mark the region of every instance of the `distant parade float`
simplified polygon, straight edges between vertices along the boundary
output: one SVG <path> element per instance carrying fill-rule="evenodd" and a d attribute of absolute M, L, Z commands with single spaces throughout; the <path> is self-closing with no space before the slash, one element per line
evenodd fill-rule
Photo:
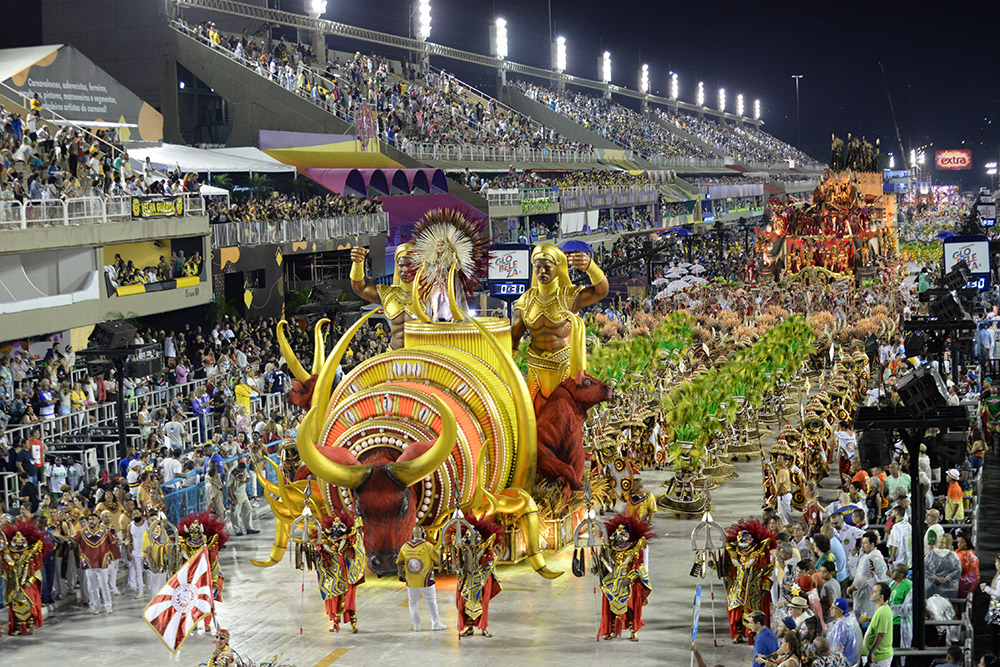
<path fill-rule="evenodd" d="M 763 229 L 759 229 L 757 247 L 762 260 L 761 278 L 832 281 L 851 280 L 860 283 L 873 277 L 878 257 L 893 257 L 897 251 L 894 224 L 896 212 L 894 198 L 883 195 L 883 181 L 878 165 L 878 146 L 849 136 L 847 144 L 834 136 L 831 163 L 834 167 L 825 171 L 817 188 L 807 200 L 769 201 L 770 223 Z"/>

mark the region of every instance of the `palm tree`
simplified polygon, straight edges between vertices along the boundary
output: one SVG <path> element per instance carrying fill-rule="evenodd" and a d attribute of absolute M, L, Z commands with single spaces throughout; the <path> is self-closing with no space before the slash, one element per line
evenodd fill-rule
<path fill-rule="evenodd" d="M 228 174 L 217 174 L 212 177 L 212 185 L 232 192 L 233 186 L 233 182 L 231 176 Z"/>
<path fill-rule="evenodd" d="M 312 191 L 312 181 L 306 177 L 300 176 L 295 176 L 291 182 L 291 191 L 301 202 L 307 199 Z"/>
<path fill-rule="evenodd" d="M 251 174 L 249 185 L 253 197 L 262 199 L 270 196 L 273 191 L 273 186 L 271 180 L 267 175 L 258 173 Z"/>

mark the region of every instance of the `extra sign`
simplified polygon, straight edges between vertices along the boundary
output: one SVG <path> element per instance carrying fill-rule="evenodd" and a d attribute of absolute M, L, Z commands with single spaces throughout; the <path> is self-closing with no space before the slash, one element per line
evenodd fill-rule
<path fill-rule="evenodd" d="M 935 166 L 937 170 L 967 170 L 972 168 L 972 150 L 943 150 L 935 152 Z"/>

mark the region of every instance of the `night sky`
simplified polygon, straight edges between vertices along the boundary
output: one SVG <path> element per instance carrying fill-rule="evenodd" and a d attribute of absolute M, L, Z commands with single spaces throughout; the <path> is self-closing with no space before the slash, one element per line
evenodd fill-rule
<path fill-rule="evenodd" d="M 761 98 L 765 130 L 790 143 L 796 143 L 796 106 L 793 74 L 802 74 L 800 89 L 801 140 L 803 149 L 821 161 L 828 161 L 830 133 L 852 133 L 881 139 L 882 152 L 900 152 L 886 90 L 886 80 L 892 96 L 904 150 L 928 144 L 928 163 L 934 149 L 973 148 L 975 165 L 973 172 L 931 172 L 943 182 L 956 182 L 960 175 L 965 188 L 989 183 L 983 164 L 996 159 L 1000 148 L 1000 127 L 994 137 L 991 119 L 1000 119 L 1000 89 L 995 76 L 991 12 L 956 2 L 932 8 L 901 7 L 891 14 L 883 3 L 838 3 L 832 12 L 829 4 L 749 3 L 671 3 L 581 0 L 551 0 L 552 34 L 567 37 L 568 73 L 597 80 L 597 60 L 603 49 L 612 52 L 612 83 L 635 89 L 640 64 L 649 63 L 652 89 L 666 97 L 669 70 L 679 73 L 681 100 L 694 102 L 696 82 L 705 81 L 707 105 L 715 107 L 718 87 L 727 89 L 727 109 L 735 110 L 736 93 L 744 93 L 748 115 L 754 98 Z M 549 32 L 547 3 L 542 0 L 433 0 L 431 41 L 472 51 L 488 52 L 488 29 L 496 15 L 507 19 L 510 60 L 536 66 L 549 67 Z M 325 18 L 397 34 L 408 34 L 408 0 L 330 0 Z M 40 10 L 31 2 L 18 4 L 24 20 L 1 22 L 0 43 L 9 47 L 41 43 Z M 453 71 L 467 82 L 492 89 L 493 74 L 446 61 L 432 63 Z M 298 12 L 303 0 L 280 0 L 281 8 Z M 878 63 L 885 64 L 885 81 Z M 365 49 L 363 44 L 341 46 Z"/>

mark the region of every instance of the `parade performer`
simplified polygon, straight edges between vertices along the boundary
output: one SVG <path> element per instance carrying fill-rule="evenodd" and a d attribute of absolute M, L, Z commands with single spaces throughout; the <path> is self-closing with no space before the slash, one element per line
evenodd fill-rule
<path fill-rule="evenodd" d="M 158 517 L 151 519 L 146 530 L 143 534 L 142 541 L 143 565 L 149 572 L 149 587 L 152 594 L 156 595 L 165 584 L 171 569 L 170 562 L 170 550 L 172 546 L 170 536 L 168 532 L 165 515 L 161 513 Z"/>
<path fill-rule="evenodd" d="M 503 527 L 487 517 L 478 520 L 467 514 L 466 519 L 473 527 L 462 536 L 461 550 L 463 563 L 456 589 L 456 604 L 458 611 L 458 628 L 460 637 L 473 635 L 475 628 L 479 628 L 484 637 L 493 637 L 488 628 L 488 617 L 490 601 L 502 591 L 494 572 L 496 559 L 494 551 L 497 541 L 503 533 Z"/>
<path fill-rule="evenodd" d="M 224 522 L 207 510 L 196 514 L 189 515 L 180 521 L 178 525 L 178 544 L 182 551 L 184 558 L 189 559 L 203 548 L 207 549 L 210 565 L 213 585 L 212 589 L 213 599 L 217 602 L 223 602 L 222 594 L 224 582 L 224 578 L 218 559 L 219 551 L 229 539 Z M 210 630 L 210 618 L 206 615 L 204 623 L 206 632 Z"/>
<path fill-rule="evenodd" d="M 599 636 L 608 639 L 621 636 L 622 631 L 628 627 L 631 641 L 638 641 L 637 633 L 643 626 L 642 607 L 646 604 L 651 588 L 644 558 L 644 553 L 648 540 L 654 538 L 648 523 L 626 514 L 619 514 L 605 523 L 609 539 L 609 547 L 602 553 L 598 566 L 601 570 L 600 587 L 603 594 Z"/>
<path fill-rule="evenodd" d="M 742 520 L 727 529 L 727 540 L 720 575 L 726 588 L 729 625 L 733 643 L 739 643 L 746 639 L 752 644 L 753 638 L 744 621 L 753 611 L 761 611 L 770 619 L 770 596 L 765 594 L 770 588 L 773 569 L 770 565 L 770 554 L 774 544 L 773 535 L 758 520 Z"/>
<path fill-rule="evenodd" d="M 397 560 L 403 573 L 402 577 L 406 584 L 408 597 L 408 604 L 414 631 L 420 631 L 420 619 L 418 611 L 418 602 L 421 595 L 425 598 L 430 613 L 432 624 L 431 630 L 443 630 L 447 627 L 441 622 L 438 610 L 434 577 L 434 566 L 441 562 L 435 543 L 426 540 L 423 528 L 417 525 L 413 530 L 412 539 L 401 546 Z"/>
<path fill-rule="evenodd" d="M 769 452 L 774 466 L 774 507 L 781 522 L 785 525 L 793 525 L 792 513 L 793 487 L 792 488 L 790 464 L 795 454 L 784 440 L 779 439 Z"/>
<path fill-rule="evenodd" d="M 654 514 L 657 510 L 656 499 L 654 495 L 644 487 L 641 478 L 635 477 L 633 481 L 633 486 L 626 495 L 626 514 L 651 527 Z M 643 561 L 648 575 L 649 567 L 649 550 L 647 544 L 643 550 Z"/>
<path fill-rule="evenodd" d="M 351 252 L 352 265 L 350 276 L 352 290 L 360 297 L 370 302 L 381 304 L 390 323 L 390 348 L 395 349 L 402 349 L 404 345 L 404 322 L 417 318 L 412 309 L 412 298 L 413 282 L 419 267 L 415 260 L 414 248 L 411 244 L 405 243 L 397 246 L 395 253 L 393 282 L 390 286 L 366 284 L 364 262 L 370 250 L 363 247 L 354 247 Z"/>
<path fill-rule="evenodd" d="M 14 635 L 26 635 L 33 634 L 35 628 L 43 625 L 40 590 L 42 575 L 42 560 L 51 547 L 45 540 L 45 535 L 34 523 L 20 521 L 5 526 L 2 533 L 4 539 L 0 543 L 0 555 L 2 555 L 2 572 L 5 585 L 4 592 L 4 602 L 9 606 L 9 634 Z"/>
<path fill-rule="evenodd" d="M 341 510 L 334 515 L 323 517 L 320 533 L 315 541 L 316 565 L 319 588 L 331 623 L 330 632 L 339 632 L 340 623 L 350 621 L 353 634 L 358 632 L 356 609 L 356 587 L 365 581 L 364 575 L 367 559 L 364 544 L 363 522 L 360 517 L 355 518 Z"/>
<path fill-rule="evenodd" d="M 96 514 L 87 515 L 87 522 L 74 537 L 79 549 L 80 564 L 85 573 L 90 608 L 92 613 L 97 614 L 102 601 L 107 613 L 112 613 L 112 604 L 110 578 L 111 566 L 115 558 L 115 544 L 117 536 L 114 530 L 102 524 Z"/>
<path fill-rule="evenodd" d="M 468 298 L 478 290 L 487 276 L 489 263 L 488 248 L 490 244 L 489 237 L 481 220 L 470 219 L 457 209 L 429 210 L 414 227 L 411 243 L 415 249 L 416 259 L 420 267 L 414 280 L 413 309 L 416 316 L 424 322 L 449 321 L 463 321 Z"/>
<path fill-rule="evenodd" d="M 525 332 L 530 334 L 528 353 L 528 387 L 534 402 L 536 412 L 556 387 L 566 379 L 586 370 L 583 320 L 576 314 L 584 307 L 599 302 L 609 293 L 609 283 L 598 265 L 586 253 L 574 252 L 568 256 L 554 244 L 544 243 L 536 246 L 532 253 L 532 285 L 515 303 L 511 334 L 515 352 Z M 591 287 L 573 286 L 569 274 L 569 268 L 585 271 L 590 278 Z"/>
<path fill-rule="evenodd" d="M 239 664 L 235 655 L 229 644 L 230 634 L 228 630 L 224 629 L 219 629 L 215 635 L 213 656 L 207 662 L 207 667 L 235 667 Z"/>

